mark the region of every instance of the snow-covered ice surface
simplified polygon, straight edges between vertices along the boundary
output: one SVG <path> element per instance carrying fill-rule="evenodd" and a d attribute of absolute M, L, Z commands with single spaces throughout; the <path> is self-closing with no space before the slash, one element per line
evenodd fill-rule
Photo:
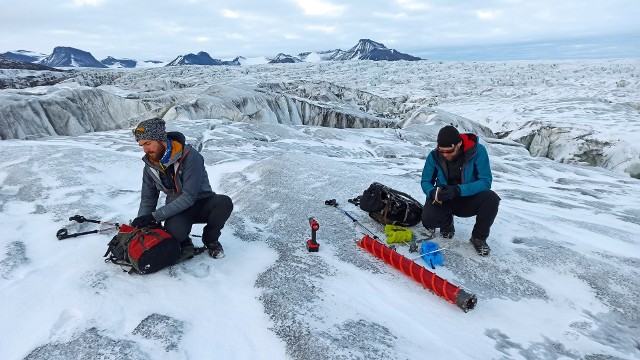
<path fill-rule="evenodd" d="M 250 87 L 264 81 L 297 80 L 301 89 L 316 89 L 322 68 L 325 80 L 352 90 L 348 94 L 327 90 L 324 99 L 335 107 L 350 107 L 366 98 L 357 89 L 390 99 L 404 96 L 403 105 L 390 109 L 403 128 L 342 129 L 265 121 L 242 122 L 181 116 L 168 120 L 169 129 L 182 131 L 204 156 L 214 191 L 231 195 L 236 207 L 221 237 L 227 257 L 215 260 L 202 255 L 149 276 L 130 275 L 101 260 L 113 231 L 58 241 L 53 234 L 64 226 L 72 232 L 99 229 L 97 224 L 68 222 L 68 217 L 77 214 L 108 221 L 125 222 L 137 215 L 143 156 L 128 129 L 0 142 L 0 304 L 0 359 L 212 359 L 415 359 L 432 358 L 599 359 L 631 359 L 640 358 L 640 320 L 637 296 L 640 291 L 640 182 L 619 171 L 534 157 L 521 145 L 507 139 L 491 138 L 492 132 L 518 129 L 520 119 L 472 117 L 474 105 L 482 115 L 507 106 L 490 97 L 484 104 L 473 73 L 456 67 L 460 82 L 468 88 L 469 105 L 465 107 L 462 94 L 442 92 L 449 78 L 427 90 L 420 70 L 406 75 L 394 69 L 395 88 L 379 75 L 388 65 L 405 69 L 406 64 L 384 65 L 354 61 L 350 66 L 318 64 L 244 68 L 245 74 L 233 69 L 156 69 L 132 72 L 100 89 L 108 95 L 126 97 L 145 85 L 170 84 L 169 80 L 204 87 L 215 80 L 218 85 Z M 494 176 L 493 189 L 503 198 L 489 241 L 492 251 L 490 258 L 479 258 L 468 241 L 474 219 L 457 219 L 454 239 L 434 239 L 444 250 L 445 265 L 435 272 L 478 297 L 476 309 L 466 313 L 354 245 L 364 234 L 341 212 L 323 203 L 335 197 L 343 208 L 375 232 L 383 235 L 383 228 L 346 200 L 358 195 L 375 180 L 424 200 L 419 183 L 426 153 L 433 147 L 438 128 L 452 121 L 462 129 L 479 133 L 489 152 Z M 530 108 L 539 107 L 547 122 L 581 130 L 546 101 L 553 101 L 550 90 L 546 99 L 533 97 L 518 100 Z M 308 253 L 305 247 L 311 215 L 319 221 L 320 253 Z M 590 118 L 590 127 L 623 115 L 608 108 L 606 116 Z M 631 102 L 638 80 L 629 78 L 630 85 L 620 102 Z M 558 94 L 568 94 L 581 88 L 573 83 L 557 86 Z M 173 87 L 163 92 L 175 101 L 188 91 Z M 28 89 L 13 97 L 61 91 L 57 89 Z M 629 136 L 637 136 L 636 119 L 629 119 Z M 604 71 L 627 65 L 613 61 Z M 523 97 L 526 92 L 516 85 L 512 89 Z M 372 108 L 384 101 L 370 97 Z M 415 226 L 416 238 L 422 238 L 421 226 Z M 370 110 L 372 116 L 384 116 L 384 111 Z M 403 245 L 398 251 L 414 258 Z M 203 226 L 195 225 L 192 233 L 197 235 Z M 614 96 L 601 89 L 603 99 Z M 154 99 L 164 90 L 152 90 Z M 549 78 L 560 83 L 559 73 Z"/>

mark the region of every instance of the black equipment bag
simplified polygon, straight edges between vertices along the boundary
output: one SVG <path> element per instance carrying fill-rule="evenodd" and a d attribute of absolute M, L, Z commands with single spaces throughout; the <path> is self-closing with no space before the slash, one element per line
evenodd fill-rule
<path fill-rule="evenodd" d="M 407 227 L 415 226 L 421 221 L 422 213 L 422 204 L 408 194 L 398 191 L 376 182 L 374 182 L 362 193 L 364 195 L 349 201 L 359 206 L 362 210 L 367 211 L 372 218 L 382 224 L 389 224 Z"/>

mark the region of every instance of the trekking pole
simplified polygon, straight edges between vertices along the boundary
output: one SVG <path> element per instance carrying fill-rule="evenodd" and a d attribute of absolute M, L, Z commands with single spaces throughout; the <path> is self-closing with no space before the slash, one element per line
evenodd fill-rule
<path fill-rule="evenodd" d="M 121 226 L 117 225 L 119 226 L 114 225 L 107 228 L 88 231 L 69 234 L 67 229 L 63 228 L 57 231 L 56 236 L 59 240 L 64 240 L 64 239 L 76 237 L 90 234 L 99 233 L 114 229 L 117 229 Z"/>
<path fill-rule="evenodd" d="M 79 215 L 75 215 L 71 217 L 70 216 L 69 221 L 75 221 L 79 223 L 87 222 L 110 225 L 118 226 L 121 224 L 111 222 L 96 220 L 91 219 L 87 219 L 83 216 Z"/>
<path fill-rule="evenodd" d="M 340 207 L 336 200 L 336 199 L 325 200 L 325 205 L 327 205 L 335 207 L 341 211 L 354 222 L 358 225 L 364 229 L 370 234 L 372 235 L 374 239 L 380 241 L 379 237 L 374 233 L 366 227 L 363 225 L 346 211 Z"/>

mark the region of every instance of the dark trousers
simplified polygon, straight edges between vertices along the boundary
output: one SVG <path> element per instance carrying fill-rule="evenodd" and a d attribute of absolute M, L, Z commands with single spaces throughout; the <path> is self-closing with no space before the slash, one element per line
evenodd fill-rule
<path fill-rule="evenodd" d="M 459 197 L 445 202 L 441 205 L 433 204 L 429 198 L 423 208 L 422 217 L 422 222 L 425 228 L 440 228 L 449 224 L 453 221 L 453 216 L 464 217 L 469 217 L 476 216 L 476 222 L 472 232 L 474 238 L 486 240 L 489 235 L 491 227 L 497 214 L 500 198 L 496 193 L 491 190 L 486 190 L 473 196 L 463 197 Z"/>
<path fill-rule="evenodd" d="M 167 219 L 164 224 L 167 231 L 177 240 L 181 242 L 188 238 L 193 224 L 208 224 L 203 228 L 202 240 L 205 245 L 218 240 L 225 223 L 229 217 L 233 209 L 233 204 L 229 196 L 217 194 L 210 197 L 198 200 L 194 205 L 182 212 Z"/>

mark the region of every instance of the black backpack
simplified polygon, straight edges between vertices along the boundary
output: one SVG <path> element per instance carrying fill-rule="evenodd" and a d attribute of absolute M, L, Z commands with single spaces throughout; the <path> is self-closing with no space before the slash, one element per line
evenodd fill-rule
<path fill-rule="evenodd" d="M 372 218 L 382 224 L 388 224 L 409 227 L 414 226 L 421 221 L 422 213 L 422 204 L 408 194 L 398 191 L 376 182 L 374 182 L 363 193 L 363 195 L 349 201 L 359 206 L 362 210 L 367 211 Z"/>

